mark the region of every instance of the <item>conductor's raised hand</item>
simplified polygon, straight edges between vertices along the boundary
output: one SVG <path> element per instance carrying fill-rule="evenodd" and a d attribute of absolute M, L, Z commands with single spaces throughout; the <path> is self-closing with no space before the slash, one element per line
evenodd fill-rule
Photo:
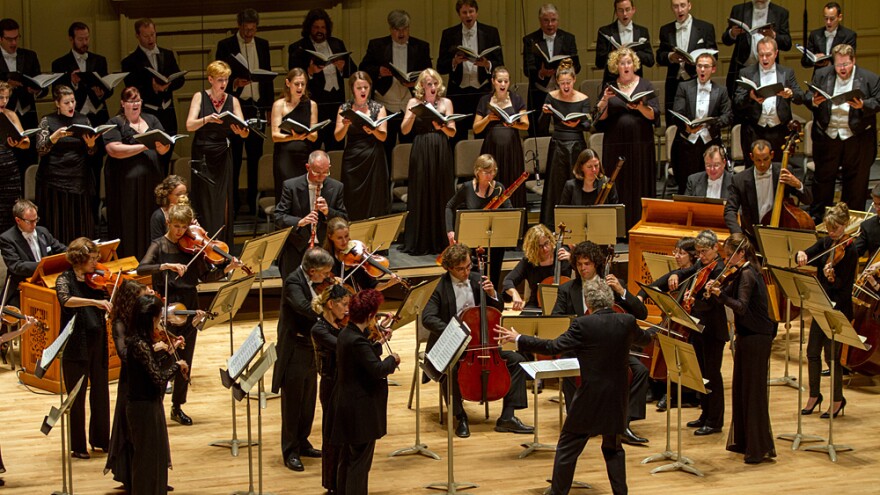
<path fill-rule="evenodd" d="M 497 336 L 496 338 L 499 344 L 511 343 L 516 341 L 517 338 L 520 334 L 512 327 L 508 329 L 499 325 L 497 325 L 494 329 Z"/>

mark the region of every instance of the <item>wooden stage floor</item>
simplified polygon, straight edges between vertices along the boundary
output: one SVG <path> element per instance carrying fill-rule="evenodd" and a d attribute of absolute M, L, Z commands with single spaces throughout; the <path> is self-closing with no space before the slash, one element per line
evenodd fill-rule
<path fill-rule="evenodd" d="M 776 461 L 754 466 L 743 464 L 742 457 L 724 450 L 728 428 L 720 435 L 695 437 L 688 428 L 683 435 L 683 451 L 706 476 L 702 478 L 681 472 L 649 474 L 659 464 L 641 465 L 642 458 L 664 450 L 665 416 L 649 405 L 647 420 L 632 423 L 634 431 L 652 440 L 647 447 L 626 446 L 629 490 L 633 493 L 725 494 L 833 492 L 840 493 L 880 493 L 877 474 L 880 457 L 880 385 L 862 376 L 844 391 L 848 401 L 844 416 L 835 421 L 834 442 L 854 446 L 855 452 L 842 452 L 836 465 L 824 453 L 792 451 L 790 442 L 778 441 Z M 221 386 L 217 369 L 224 366 L 229 347 L 227 327 L 204 330 L 198 337 L 192 385 L 185 410 L 196 422 L 188 428 L 170 422 L 169 431 L 174 468 L 169 477 L 176 494 L 224 494 L 248 489 L 248 458 L 246 448 L 235 458 L 228 449 L 208 446 L 210 442 L 232 436 L 229 392 Z M 389 452 L 415 443 L 415 413 L 405 408 L 413 370 L 414 327 L 403 327 L 390 344 L 403 356 L 402 369 L 392 376 L 401 386 L 391 387 L 389 401 L 389 433 L 378 442 L 370 482 L 370 494 L 426 494 L 438 492 L 422 488 L 426 483 L 446 480 L 446 430 L 437 423 L 437 385 L 422 386 L 422 441 L 443 458 L 439 461 L 419 456 L 387 458 Z M 0 370 L 1 418 L 0 443 L 7 472 L 2 475 L 7 485 L 0 490 L 6 494 L 47 494 L 61 487 L 59 426 L 47 437 L 40 433 L 40 423 L 51 406 L 58 404 L 56 396 L 31 393 L 18 383 L 15 375 L 5 365 Z M 478 494 L 540 494 L 546 488 L 553 461 L 553 452 L 540 452 L 519 460 L 520 444 L 533 437 L 498 433 L 492 430 L 501 404 L 490 405 L 491 420 L 483 421 L 482 406 L 468 402 L 472 436 L 467 439 L 455 439 L 455 477 L 481 485 L 467 492 Z M 306 471 L 298 474 L 284 468 L 280 453 L 280 401 L 271 399 L 263 415 L 264 494 L 322 494 L 319 459 L 304 459 Z M 102 472 L 106 455 L 94 453 L 91 460 L 73 460 L 75 493 L 112 495 L 117 484 Z M 790 433 L 796 430 L 797 390 L 775 385 L 770 389 L 772 426 L 776 434 Z M 590 441 L 579 462 L 576 479 L 593 484 L 592 490 L 575 490 L 571 493 L 611 494 L 597 440 Z M 541 441 L 554 444 L 558 435 L 558 407 L 548 400 L 556 391 L 547 389 L 538 399 Z M 770 376 L 782 376 L 785 346 L 782 335 L 774 343 Z M 804 433 L 828 436 L 828 422 L 815 415 L 804 417 Z M 727 400 L 726 422 L 730 416 L 729 390 L 733 359 L 725 350 L 724 371 Z M 254 321 L 240 321 L 235 328 L 235 340 L 240 343 L 254 326 Z M 245 406 L 241 402 L 238 407 L 238 437 L 246 438 Z M 319 403 L 311 439 L 316 446 L 321 445 Z M 534 405 L 530 397 L 530 407 L 517 415 L 531 425 Z M 266 338 L 275 341 L 276 321 L 266 322 Z M 698 416 L 697 409 L 684 409 L 683 423 Z M 795 338 L 789 346 L 795 358 L 790 373 L 797 375 Z M 111 401 L 115 401 L 115 382 L 111 386 Z M 253 406 L 254 432 L 256 436 L 256 410 Z"/>

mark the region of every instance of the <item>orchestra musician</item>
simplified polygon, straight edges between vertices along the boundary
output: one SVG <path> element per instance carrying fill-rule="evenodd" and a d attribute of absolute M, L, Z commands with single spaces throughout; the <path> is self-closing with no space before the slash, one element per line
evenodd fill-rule
<path fill-rule="evenodd" d="M 137 268 L 138 275 L 152 275 L 152 286 L 166 298 L 166 304 L 179 303 L 190 309 L 195 309 L 197 314 L 188 316 L 184 325 L 175 329 L 177 334 L 185 339 L 185 347 L 178 352 L 191 371 L 199 324 L 204 319 L 205 313 L 198 309 L 199 303 L 197 287 L 199 283 L 219 280 L 235 268 L 239 268 L 243 265 L 237 260 L 226 263 L 222 268 L 212 265 L 202 254 L 200 259 L 193 260 L 193 254 L 184 252 L 178 244 L 184 236 L 189 236 L 188 231 L 193 223 L 194 213 L 188 204 L 177 204 L 168 209 L 167 231 L 164 235 L 153 240 Z M 172 396 L 171 419 L 185 426 L 192 425 L 193 421 L 182 409 L 182 405 L 186 403 L 189 381 L 175 378 Z"/>
<path fill-rule="evenodd" d="M 349 233 L 349 222 L 343 217 L 334 217 L 327 222 L 327 236 L 322 247 L 333 256 L 334 260 L 332 275 L 341 278 L 356 290 L 361 290 L 370 288 L 382 291 L 400 282 L 400 276 L 391 273 L 389 280 L 381 283 L 364 269 L 357 266 L 351 267 L 342 261 L 351 246 L 351 239 Z"/>
<path fill-rule="evenodd" d="M 502 289 L 512 299 L 514 311 L 534 311 L 541 308 L 538 301 L 539 284 L 546 279 L 554 276 L 555 264 L 559 262 L 561 275 L 570 278 L 572 270 L 570 262 L 571 254 L 568 249 L 561 249 L 554 255 L 554 250 L 558 236 L 541 223 L 532 227 L 527 231 L 523 241 L 524 256 L 517 264 L 504 278 Z M 529 301 L 524 301 L 517 288 L 524 280 L 527 284 L 529 289 Z"/>
<path fill-rule="evenodd" d="M 871 193 L 872 205 L 875 215 L 861 222 L 858 236 L 855 242 L 856 249 L 859 255 L 872 254 L 876 252 L 880 247 L 880 214 L 880 196 L 880 183 L 872 188 Z M 2 246 L 2 236 L 0 236 L 0 246 Z"/>
<path fill-rule="evenodd" d="M 574 178 L 566 181 L 558 205 L 567 205 L 590 206 L 594 205 L 604 186 L 609 183 L 610 177 L 603 174 L 602 166 L 599 154 L 589 147 L 580 152 L 572 168 L 572 174 Z M 605 204 L 620 204 L 616 184 L 612 184 L 606 199 Z"/>
<path fill-rule="evenodd" d="M 776 455 L 769 413 L 768 372 L 767 364 L 770 358 L 772 342 L 777 332 L 777 324 L 771 320 L 768 311 L 768 292 L 760 271 L 760 266 L 754 248 L 742 233 L 730 234 L 724 245 L 728 267 L 740 266 L 738 273 L 728 276 L 732 283 L 727 287 L 721 287 L 715 278 L 706 283 L 706 291 L 732 310 L 734 314 L 735 342 L 734 364 L 732 382 L 732 421 L 727 443 L 727 450 L 742 454 L 746 464 L 757 464 Z"/>
<path fill-rule="evenodd" d="M 569 351 L 575 352 L 580 366 L 581 385 L 570 403 L 569 412 L 558 441 L 549 494 L 567 494 L 570 490 L 577 461 L 590 436 L 602 435 L 602 452 L 613 494 L 627 494 L 625 456 L 620 440 L 629 432 L 625 418 L 627 406 L 627 372 L 630 348 L 634 345 L 647 345 L 653 332 L 641 330 L 632 315 L 616 313 L 611 310 L 615 297 L 610 286 L 599 280 L 584 281 L 585 304 L 594 310 L 591 314 L 575 319 L 566 333 L 551 341 L 519 334 L 512 328 L 495 327 L 500 342 L 516 342 L 519 350 L 551 355 Z"/>
<path fill-rule="evenodd" d="M 479 291 L 484 290 L 488 296 L 486 299 L 487 305 L 502 311 L 503 303 L 499 298 L 491 281 L 472 269 L 470 250 L 466 245 L 460 243 L 449 246 L 444 252 L 441 259 L 446 272 L 441 278 L 424 309 L 422 316 L 423 324 L 430 333 L 426 349 L 430 351 L 452 318 L 468 308 L 476 306 L 480 299 Z M 505 360 L 510 376 L 510 388 L 503 400 L 502 412 L 495 425 L 495 431 L 525 434 L 532 434 L 535 428 L 524 424 L 514 415 L 514 411 L 527 408 L 528 404 L 525 382 L 525 372 L 519 364 L 526 360 L 520 353 L 501 350 L 500 355 Z M 458 422 L 455 432 L 456 436 L 463 438 L 470 437 L 470 432 L 467 414 L 463 407 L 458 381 L 458 365 L 456 365 L 451 376 L 442 380 L 443 397 L 450 378 L 452 382 L 452 402 L 450 406 Z"/>
<path fill-rule="evenodd" d="M 26 199 L 18 199 L 11 208 L 16 225 L 0 234 L 0 253 L 7 268 L 7 274 L 10 290 L 7 303 L 14 306 L 20 306 L 19 284 L 33 275 L 40 261 L 43 257 L 64 252 L 67 248 L 64 244 L 57 240 L 45 227 L 37 226 L 39 219 L 37 205 Z"/>
<path fill-rule="evenodd" d="M 164 178 L 154 189 L 155 202 L 159 207 L 152 214 L 150 220 L 150 239 L 154 240 L 165 235 L 167 230 L 168 216 L 168 211 L 170 207 L 177 204 L 183 197 L 188 204 L 187 187 L 187 181 L 183 177 L 171 174 Z"/>
<path fill-rule="evenodd" d="M 729 191 L 734 175 L 726 170 L 727 163 L 724 150 L 720 145 L 710 145 L 703 154 L 703 159 L 705 171 L 694 173 L 687 177 L 687 184 L 684 194 L 688 196 L 702 197 L 726 200 L 729 196 Z"/>
<path fill-rule="evenodd" d="M 849 222 L 849 210 L 846 203 L 839 202 L 824 214 L 824 221 L 828 231 L 828 236 L 820 239 L 812 246 L 803 251 L 798 251 L 796 259 L 799 267 L 809 264 L 818 268 L 816 276 L 837 310 L 843 313 L 850 321 L 853 317 L 852 290 L 859 256 L 855 244 L 846 240 L 852 238 L 843 233 Z M 822 403 L 823 397 L 820 390 L 821 372 L 821 354 L 824 353 L 827 364 L 832 360 L 831 341 L 814 320 L 810 328 L 807 350 L 809 385 L 809 398 L 801 414 L 809 415 Z M 842 379 L 843 373 L 839 358 L 841 349 L 838 344 L 835 349 L 834 362 L 833 405 L 820 417 L 827 418 L 831 412 L 835 417 L 842 412 L 846 404 L 846 400 L 842 392 Z M 833 251 L 825 252 L 833 246 L 837 246 Z"/>

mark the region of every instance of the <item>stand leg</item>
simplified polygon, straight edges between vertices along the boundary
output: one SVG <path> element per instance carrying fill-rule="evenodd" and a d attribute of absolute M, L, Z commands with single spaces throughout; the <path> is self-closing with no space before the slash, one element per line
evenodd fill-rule
<path fill-rule="evenodd" d="M 447 457 L 447 481 L 431 483 L 425 486 L 425 488 L 446 491 L 447 494 L 466 493 L 456 491 L 460 489 L 477 488 L 479 485 L 469 482 L 455 482 L 454 477 L 453 431 L 452 394 L 452 384 L 448 382 L 447 391 L 447 429 L 448 459 Z M 446 371 L 446 379 L 449 380 L 453 379 L 452 370 L 454 363 L 450 363 Z"/>
<path fill-rule="evenodd" d="M 253 460 L 252 449 L 248 448 L 248 457 L 249 487 L 247 491 L 237 491 L 233 492 L 233 495 L 250 495 L 254 494 L 253 471 Z M 252 431 L 251 424 L 251 405 L 249 399 L 247 401 L 246 409 L 247 421 L 247 433 L 248 445 L 252 445 L 251 440 L 251 435 Z M 248 393 L 248 399 L 250 398 L 250 393 Z"/>
<path fill-rule="evenodd" d="M 833 441 L 834 405 L 834 382 L 835 378 L 836 350 L 836 342 L 832 334 L 830 368 L 831 368 L 830 385 L 831 390 L 830 395 L 832 404 L 830 410 L 832 414 L 829 415 L 829 430 L 828 443 L 825 445 L 808 447 L 804 450 L 811 451 L 827 452 L 832 462 L 837 462 L 837 452 L 854 451 L 853 447 L 846 445 L 835 445 Z"/>
<path fill-rule="evenodd" d="M 786 302 L 785 343 L 784 375 L 782 377 L 774 378 L 768 380 L 768 385 L 781 385 L 788 386 L 802 390 L 802 387 L 798 385 L 800 381 L 794 377 L 789 375 L 790 347 L 790 327 L 791 329 L 790 319 L 791 301 L 787 299 Z"/>
<path fill-rule="evenodd" d="M 229 448 L 233 457 L 237 457 L 239 453 L 239 447 L 242 446 L 247 447 L 255 445 L 248 440 L 247 442 L 242 442 L 237 438 L 237 432 L 236 401 L 231 391 L 230 392 L 232 427 L 232 438 L 229 440 L 221 440 L 215 441 L 209 444 L 211 446 Z M 230 356 L 234 354 L 233 327 L 234 326 L 231 317 L 229 321 L 230 351 Z"/>
<path fill-rule="evenodd" d="M 519 454 L 518 458 L 522 459 L 537 451 L 556 451 L 556 445 L 545 444 L 539 443 L 538 430 L 538 386 L 539 380 L 538 376 L 535 376 L 533 381 L 534 413 L 534 436 L 532 442 L 523 443 L 520 445 L 526 449 Z M 560 380 L 560 391 L 561 389 L 561 378 Z"/>
<path fill-rule="evenodd" d="M 70 425 L 68 419 L 69 409 L 61 415 L 61 443 L 62 459 L 62 491 L 54 491 L 52 495 L 73 495 L 72 457 L 70 453 L 71 439 Z M 60 389 L 59 393 L 60 399 L 60 407 L 63 407 L 64 401 L 64 390 L 65 390 L 63 369 L 62 365 L 63 353 L 58 358 Z"/>
<path fill-rule="evenodd" d="M 675 359 L 676 363 L 677 385 L 678 396 L 677 401 L 677 418 L 678 422 L 677 429 L 678 442 L 676 458 L 675 462 L 658 467 L 652 470 L 651 474 L 681 470 L 700 477 L 704 477 L 703 473 L 693 466 L 693 462 L 682 455 L 682 444 L 681 413 L 682 409 L 681 402 L 682 391 L 681 378 L 681 365 L 678 353 L 678 347 L 676 351 Z"/>
<path fill-rule="evenodd" d="M 664 452 L 652 455 L 642 460 L 640 464 L 645 464 L 656 461 L 665 460 L 678 460 L 679 458 L 677 453 L 671 450 L 671 410 L 672 408 L 667 405 L 666 412 L 666 446 Z M 667 400 L 671 400 L 671 378 L 668 373 L 667 380 L 667 388 L 666 392 Z M 679 412 L 679 429 L 680 427 L 680 406 L 681 396 L 679 395 L 677 399 Z M 686 464 L 692 464 L 691 460 L 685 457 L 680 460 Z M 680 441 L 680 431 L 679 433 L 679 443 Z"/>
<path fill-rule="evenodd" d="M 390 457 L 417 454 L 437 460 L 441 459 L 439 455 L 429 449 L 426 444 L 422 443 L 420 439 L 420 391 L 421 377 L 418 376 L 419 367 L 416 364 L 413 378 L 414 382 L 413 393 L 415 397 L 415 428 L 416 436 L 414 445 L 396 450 L 387 455 Z M 418 344 L 416 350 L 415 363 L 418 363 Z"/>

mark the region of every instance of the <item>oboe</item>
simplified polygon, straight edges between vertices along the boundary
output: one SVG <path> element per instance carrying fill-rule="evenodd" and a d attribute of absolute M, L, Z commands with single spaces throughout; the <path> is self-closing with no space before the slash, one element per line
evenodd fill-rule
<path fill-rule="evenodd" d="M 309 244 L 310 249 L 314 247 L 316 238 L 317 230 L 317 221 L 311 225 L 311 234 Z M 319 182 L 316 187 L 315 196 L 315 202 L 313 207 L 313 211 L 317 211 L 317 206 L 318 200 L 320 196 L 321 191 L 322 183 Z"/>

